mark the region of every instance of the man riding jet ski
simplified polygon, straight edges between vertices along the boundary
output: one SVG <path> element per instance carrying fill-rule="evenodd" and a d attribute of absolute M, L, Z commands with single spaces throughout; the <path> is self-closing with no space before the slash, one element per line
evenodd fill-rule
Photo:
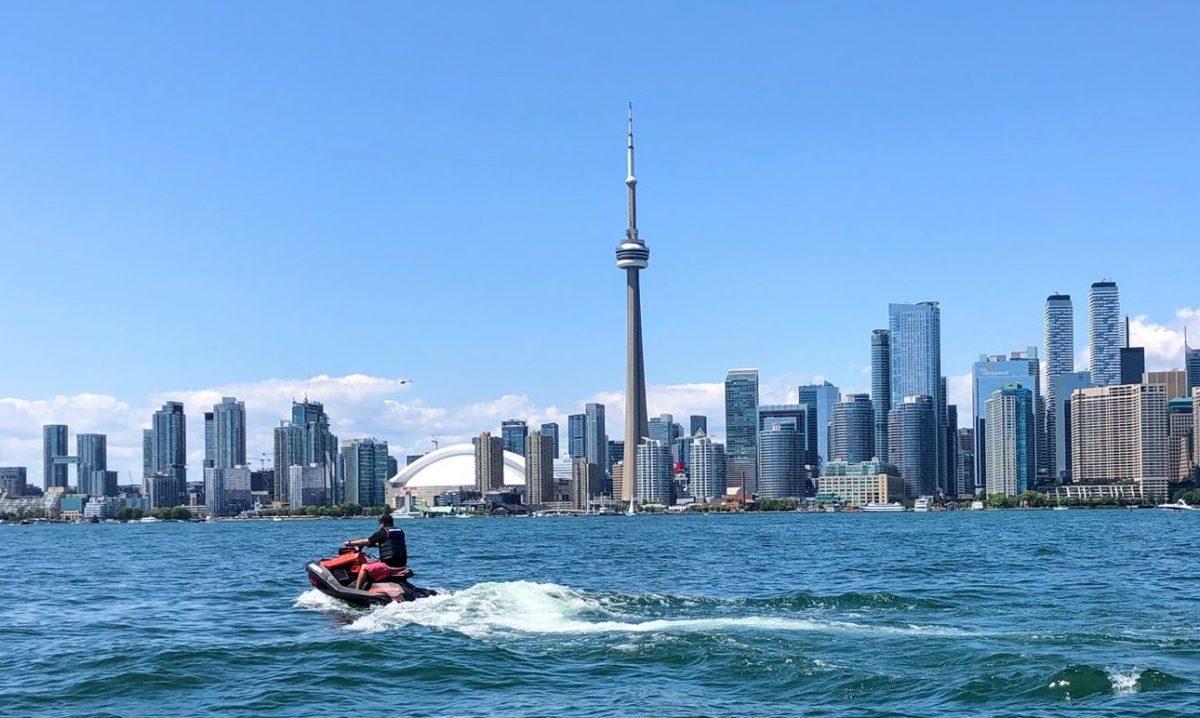
<path fill-rule="evenodd" d="M 414 574 L 407 566 L 407 552 L 404 531 L 395 528 L 392 516 L 384 513 L 380 518 L 380 529 L 370 537 L 346 542 L 335 557 L 308 563 L 306 569 L 310 583 L 324 593 L 357 606 L 366 606 L 408 601 L 435 595 L 435 591 L 414 586 L 407 580 Z M 362 550 L 367 547 L 378 547 L 380 555 L 378 561 Z"/>

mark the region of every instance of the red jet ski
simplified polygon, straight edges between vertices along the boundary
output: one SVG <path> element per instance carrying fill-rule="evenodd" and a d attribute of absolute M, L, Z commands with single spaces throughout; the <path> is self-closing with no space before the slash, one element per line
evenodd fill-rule
<path fill-rule="evenodd" d="M 415 574 L 408 568 L 393 569 L 390 576 L 367 584 L 363 590 L 355 588 L 359 572 L 367 563 L 378 560 L 358 547 L 344 545 L 339 550 L 337 556 L 310 562 L 305 567 L 309 582 L 322 593 L 360 607 L 410 601 L 436 595 L 435 590 L 414 586 L 407 580 Z"/>

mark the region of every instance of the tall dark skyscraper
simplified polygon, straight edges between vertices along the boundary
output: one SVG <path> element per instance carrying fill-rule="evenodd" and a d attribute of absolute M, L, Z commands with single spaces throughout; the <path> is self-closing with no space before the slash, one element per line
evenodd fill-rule
<path fill-rule="evenodd" d="M 833 406 L 840 400 L 840 393 L 838 387 L 827 381 L 817 384 L 802 385 L 798 387 L 798 403 L 812 405 L 816 413 L 815 418 L 817 429 L 816 451 L 817 455 L 816 461 L 809 464 L 812 468 L 814 477 L 819 475 L 820 466 L 823 462 L 828 451 L 828 427 L 832 417 Z"/>
<path fill-rule="evenodd" d="M 68 426 L 57 424 L 43 425 L 43 471 L 44 477 L 43 488 L 60 487 L 65 489 L 68 485 L 68 464 L 55 460 L 68 458 Z"/>
<path fill-rule="evenodd" d="M 572 460 L 587 456 L 586 431 L 586 414 L 573 414 L 568 416 L 568 455 Z"/>
<path fill-rule="evenodd" d="M 789 405 L 762 405 L 758 407 L 758 434 L 756 446 L 757 463 L 756 472 L 758 495 L 767 498 L 783 498 L 804 496 L 809 493 L 809 468 L 819 458 L 814 446 L 817 442 L 816 407 L 811 403 Z"/>
<path fill-rule="evenodd" d="M 758 369 L 734 369 L 728 371 L 725 380 L 726 455 L 728 465 L 727 480 L 731 485 L 745 488 L 750 494 L 757 490 L 756 473 L 757 469 L 758 397 Z"/>
<path fill-rule="evenodd" d="M 294 466 L 306 467 L 304 442 L 306 429 L 291 422 L 285 421 L 273 429 L 275 470 L 273 478 L 273 500 L 286 502 L 289 500 L 290 483 L 290 468 Z"/>
<path fill-rule="evenodd" d="M 877 329 L 872 331 L 871 344 L 871 399 L 875 426 L 874 451 L 881 461 L 888 462 L 888 418 L 891 407 L 890 354 L 890 332 L 886 329 Z"/>
<path fill-rule="evenodd" d="M 87 433 L 89 434 L 77 434 L 76 440 L 78 463 L 78 491 L 94 496 L 105 495 L 104 479 L 96 476 L 107 471 L 107 437 L 103 434 Z"/>
<path fill-rule="evenodd" d="M 505 451 L 511 452 L 523 457 L 526 453 L 526 442 L 528 435 L 528 429 L 526 421 L 513 419 L 503 421 L 501 427 L 501 436 Z"/>
<path fill-rule="evenodd" d="M 586 424 L 585 429 L 586 444 L 585 448 L 588 461 L 604 468 L 610 466 L 608 452 L 608 441 L 606 430 L 605 405 L 597 403 L 587 403 L 585 407 Z"/>
<path fill-rule="evenodd" d="M 202 466 L 204 468 L 211 468 L 215 466 L 216 445 L 215 424 L 214 412 L 205 412 L 203 416 L 204 422 L 205 453 Z"/>
<path fill-rule="evenodd" d="M 617 267 L 625 271 L 627 284 L 627 332 L 625 414 L 625 447 L 637 447 L 648 433 L 648 415 L 645 383 L 640 296 L 640 271 L 648 266 L 649 250 L 638 234 L 636 218 L 636 179 L 634 169 L 634 151 L 632 109 L 630 104 L 628 124 L 627 163 L 627 176 L 625 181 L 627 188 L 628 224 L 624 241 L 616 248 Z M 621 500 L 632 504 L 636 496 L 638 460 L 634 459 L 623 462 L 623 488 Z M 589 450 L 588 461 L 604 466 L 608 461 L 595 461 Z M 607 453 L 606 439 L 601 452 Z"/>
<path fill-rule="evenodd" d="M 186 482 L 187 478 L 186 419 L 184 412 L 184 405 L 180 402 L 168 401 L 153 415 L 152 428 L 145 431 L 144 442 L 144 466 L 147 477 L 155 476 L 168 477 L 174 482 L 172 491 L 178 491 L 181 495 L 186 494 Z"/>
<path fill-rule="evenodd" d="M 325 413 L 323 403 L 311 401 L 306 398 L 301 402 L 293 402 L 292 413 L 292 423 L 304 429 L 304 465 L 316 464 L 323 466 L 336 466 L 339 448 L 337 437 L 331 433 L 329 416 Z"/>
<path fill-rule="evenodd" d="M 540 429 L 540 434 L 551 437 L 553 457 L 558 460 L 560 454 L 559 431 L 559 423 L 549 422 L 541 424 Z"/>
<path fill-rule="evenodd" d="M 707 434 L 708 430 L 707 421 L 707 417 L 703 415 L 691 415 L 689 419 L 689 429 L 688 436 L 694 436 L 698 431 L 703 430 Z"/>
<path fill-rule="evenodd" d="M 1062 294 L 1054 294 L 1047 297 L 1044 310 L 1044 357 L 1045 427 L 1046 463 L 1049 478 L 1057 482 L 1062 479 L 1062 472 L 1055 469 L 1062 466 L 1057 457 L 1059 450 L 1056 439 L 1059 429 L 1058 399 L 1060 391 L 1060 376 L 1074 372 L 1074 317 L 1071 296 Z"/>
<path fill-rule="evenodd" d="M 930 436 L 922 442 L 935 452 L 934 468 L 937 479 L 930 494 L 946 486 L 945 467 L 944 414 L 939 408 L 945 405 L 942 388 L 940 329 L 940 311 L 937 301 L 914 304 L 889 304 L 891 365 L 890 381 L 891 401 L 893 411 L 909 397 L 929 396 L 932 401 L 933 425 Z M 889 430 L 889 453 L 891 453 L 891 438 L 896 433 Z"/>
<path fill-rule="evenodd" d="M 834 406 L 829 433 L 829 460 L 856 463 L 871 460 L 875 455 L 874 445 L 875 425 L 872 402 L 868 394 L 847 394 L 843 400 Z"/>
<path fill-rule="evenodd" d="M 889 440 L 890 462 L 896 466 L 904 480 L 906 494 L 911 497 L 935 495 L 938 487 L 940 445 L 944 443 L 937 431 L 936 404 L 928 395 L 906 397 L 892 408 L 889 420 Z"/>

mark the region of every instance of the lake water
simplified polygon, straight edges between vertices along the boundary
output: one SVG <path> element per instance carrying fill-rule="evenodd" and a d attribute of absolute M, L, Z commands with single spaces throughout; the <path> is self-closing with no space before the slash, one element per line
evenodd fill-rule
<path fill-rule="evenodd" d="M 301 565 L 373 530 L 371 520 L 192 524 L 0 526 L 10 568 L 0 580 L 0 715 L 220 715 L 224 716 L 403 715 L 907 716 L 1022 715 L 1035 716 L 1200 716 L 1200 517 L 1156 511 L 1067 511 L 425 520 L 398 522 L 408 533 L 416 584 L 444 589 L 445 596 L 368 611 L 344 608 L 308 587 Z"/>

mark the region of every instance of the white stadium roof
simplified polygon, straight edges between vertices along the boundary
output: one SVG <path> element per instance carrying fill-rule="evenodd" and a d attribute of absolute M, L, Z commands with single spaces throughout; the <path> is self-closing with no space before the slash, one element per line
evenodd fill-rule
<path fill-rule="evenodd" d="M 475 469 L 474 444 L 465 443 L 443 447 L 427 454 L 401 469 L 389 482 L 392 487 L 416 489 L 425 488 L 452 488 L 475 485 Z M 525 486 L 525 460 L 519 454 L 504 451 L 504 486 Z"/>

